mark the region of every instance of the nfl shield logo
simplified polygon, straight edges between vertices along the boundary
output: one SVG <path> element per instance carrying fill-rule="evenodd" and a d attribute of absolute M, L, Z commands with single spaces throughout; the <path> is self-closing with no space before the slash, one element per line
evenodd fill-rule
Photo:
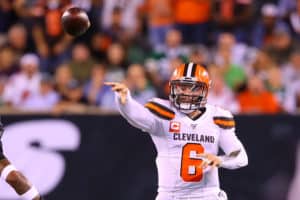
<path fill-rule="evenodd" d="M 174 133 L 179 133 L 180 131 L 180 122 L 176 122 L 172 121 L 170 123 L 169 132 Z"/>
<path fill-rule="evenodd" d="M 191 124 L 192 129 L 195 129 L 197 126 L 197 124 Z"/>

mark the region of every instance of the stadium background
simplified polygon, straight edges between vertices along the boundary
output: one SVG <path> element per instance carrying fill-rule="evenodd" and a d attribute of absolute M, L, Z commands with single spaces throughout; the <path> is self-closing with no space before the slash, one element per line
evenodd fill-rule
<path fill-rule="evenodd" d="M 219 105 L 232 111 L 236 115 L 238 133 L 249 154 L 249 167 L 233 171 L 221 170 L 221 185 L 228 193 L 230 199 L 237 200 L 259 199 L 264 200 L 296 200 L 300 195 L 298 189 L 300 185 L 299 161 L 300 155 L 297 151 L 299 135 L 300 81 L 300 53 L 299 49 L 300 29 L 300 0 L 261 1 L 249 0 L 225 0 L 221 1 L 203 0 L 75 0 L 1 0 L 0 5 L 0 111 L 6 130 L 3 138 L 5 151 L 16 166 L 28 176 L 48 199 L 154 199 L 156 188 L 155 150 L 148 136 L 131 127 L 116 112 L 113 101 L 113 95 L 107 87 L 103 86 L 103 81 L 124 81 L 130 88 L 134 97 L 141 103 L 145 103 L 150 97 L 157 96 L 167 99 L 168 89 L 167 84 L 172 67 L 187 61 L 206 63 L 213 81 L 208 103 Z M 81 37 L 73 38 L 63 33 L 60 24 L 61 13 L 71 3 L 81 6 L 88 12 L 92 25 L 88 32 Z M 11 190 L 0 181 L 0 200 L 17 199 Z"/>

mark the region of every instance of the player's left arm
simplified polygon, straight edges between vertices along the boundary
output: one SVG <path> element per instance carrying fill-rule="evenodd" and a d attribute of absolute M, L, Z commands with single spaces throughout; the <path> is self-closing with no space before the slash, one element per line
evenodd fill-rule
<path fill-rule="evenodd" d="M 219 126 L 220 130 L 219 144 L 221 148 L 225 153 L 225 155 L 219 156 L 218 157 L 220 160 L 219 166 L 224 168 L 231 169 L 235 169 L 243 167 L 248 165 L 248 157 L 245 149 L 243 145 L 236 135 L 235 132 L 235 122 L 231 113 L 227 112 L 225 116 L 217 117 L 214 118 L 214 120 L 215 124 Z"/>
<path fill-rule="evenodd" d="M 201 167 L 204 169 L 208 167 L 208 166 L 213 167 L 221 167 L 229 169 L 235 169 L 246 166 L 248 163 L 248 158 L 247 154 L 243 145 L 236 135 L 235 132 L 235 123 L 233 117 L 229 112 L 225 112 L 220 116 L 214 117 L 214 122 L 219 130 L 220 134 L 219 141 L 219 145 L 226 155 L 216 155 L 206 152 L 202 153 L 197 156 L 202 159 Z"/>

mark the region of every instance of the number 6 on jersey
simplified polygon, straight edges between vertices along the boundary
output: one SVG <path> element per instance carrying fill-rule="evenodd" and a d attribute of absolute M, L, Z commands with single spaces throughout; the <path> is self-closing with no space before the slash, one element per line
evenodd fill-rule
<path fill-rule="evenodd" d="M 203 161 L 198 158 L 196 158 L 196 155 L 199 154 L 204 153 L 204 148 L 201 144 L 189 143 L 185 145 L 184 145 L 182 149 L 182 153 L 181 168 L 180 175 L 184 181 L 189 182 L 200 182 L 203 177 L 203 170 L 200 166 Z"/>

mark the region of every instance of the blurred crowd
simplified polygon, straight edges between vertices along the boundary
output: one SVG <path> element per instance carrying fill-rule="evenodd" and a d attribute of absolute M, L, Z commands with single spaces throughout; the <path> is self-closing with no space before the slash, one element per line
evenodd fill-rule
<path fill-rule="evenodd" d="M 128 85 L 134 98 L 142 104 L 153 97 L 168 98 L 169 90 L 168 83 L 172 69 L 182 63 L 187 62 L 204 63 L 210 73 L 212 81 L 208 102 L 228 109 L 236 114 L 272 114 L 283 113 L 296 114 L 300 112 L 300 0 L 259 1 L 255 0 L 0 0 L 0 108 L 7 108 L 20 111 L 65 113 L 103 111 L 115 111 L 114 94 L 103 83 L 107 81 L 122 81 Z M 60 18 L 64 10 L 73 5 L 80 6 L 88 13 L 92 26 L 84 35 L 75 38 L 65 34 L 61 26 Z"/>

